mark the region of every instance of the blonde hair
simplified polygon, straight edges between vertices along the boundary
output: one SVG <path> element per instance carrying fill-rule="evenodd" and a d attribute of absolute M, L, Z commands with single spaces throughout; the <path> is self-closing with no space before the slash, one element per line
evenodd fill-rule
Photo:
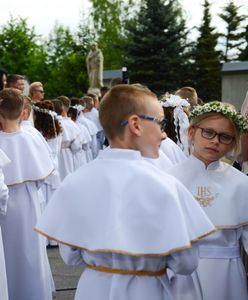
<path fill-rule="evenodd" d="M 43 84 L 40 82 L 32 82 L 29 88 L 29 92 L 30 96 L 34 96 L 33 95 L 36 90 L 36 89 L 42 87 L 43 89 Z"/>

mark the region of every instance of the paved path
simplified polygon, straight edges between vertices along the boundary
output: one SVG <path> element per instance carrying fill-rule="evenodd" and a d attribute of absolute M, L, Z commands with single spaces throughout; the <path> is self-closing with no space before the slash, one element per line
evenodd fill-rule
<path fill-rule="evenodd" d="M 74 298 L 76 285 L 83 270 L 83 267 L 66 266 L 60 257 L 59 252 L 57 247 L 55 248 L 48 248 L 47 250 L 50 263 L 54 280 L 55 282 L 56 292 L 54 295 L 54 300 L 73 300 Z"/>

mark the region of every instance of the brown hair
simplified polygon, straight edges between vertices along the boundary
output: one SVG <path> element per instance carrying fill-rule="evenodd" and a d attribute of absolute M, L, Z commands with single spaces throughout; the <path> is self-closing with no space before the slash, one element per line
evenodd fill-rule
<path fill-rule="evenodd" d="M 19 118 L 24 106 L 24 98 L 20 91 L 18 89 L 10 88 L 6 88 L 1 91 L 0 92 L 0 115 L 5 119 L 11 120 L 15 120 Z"/>
<path fill-rule="evenodd" d="M 175 95 L 177 95 L 181 97 L 183 99 L 188 99 L 189 104 L 190 102 L 191 107 L 194 107 L 198 102 L 198 97 L 197 93 L 195 89 L 191 87 L 183 87 L 176 91 Z"/>
<path fill-rule="evenodd" d="M 37 111 L 34 108 L 34 124 L 37 130 L 39 130 L 44 137 L 44 138 L 48 140 L 49 139 L 55 138 L 58 134 L 62 132 L 63 130 L 58 120 L 52 116 L 48 113 L 41 112 Z M 40 108 L 45 109 L 52 111 L 55 111 L 54 106 L 52 101 L 48 100 L 44 100 L 44 101 L 36 103 L 35 106 Z"/>
<path fill-rule="evenodd" d="M 69 109 L 71 103 L 69 98 L 65 96 L 60 96 L 56 98 L 61 101 L 65 110 L 66 110 L 67 113 Z"/>
<path fill-rule="evenodd" d="M 79 98 L 73 97 L 70 98 L 71 104 L 72 106 L 71 105 L 68 112 L 68 116 L 75 122 L 76 121 L 79 114 L 77 109 L 72 107 L 73 106 L 78 105 L 80 105 L 80 101 Z"/>
<path fill-rule="evenodd" d="M 125 120 L 130 116 L 134 114 L 147 114 L 150 106 L 150 101 L 148 101 L 147 97 L 154 98 L 154 100 L 158 100 L 157 99 L 156 95 L 149 90 L 150 89 L 135 86 L 122 84 L 123 85 L 117 85 L 110 90 L 108 92 L 103 98 L 100 104 L 99 111 L 99 116 L 101 124 L 102 125 L 106 135 L 109 139 L 113 139 L 115 136 L 119 136 L 123 134 L 124 128 L 121 122 Z"/>
<path fill-rule="evenodd" d="M 163 105 L 164 116 L 165 114 L 165 119 L 167 120 L 166 125 L 166 129 L 165 129 L 167 136 L 171 139 L 176 143 L 178 142 L 177 133 L 179 137 L 180 135 L 180 131 L 178 127 L 177 129 L 174 123 L 174 107 L 164 107 Z"/>
<path fill-rule="evenodd" d="M 25 79 L 22 75 L 16 74 L 9 74 L 7 77 L 7 88 L 10 84 L 14 84 L 15 83 L 19 80 L 23 80 Z"/>
<path fill-rule="evenodd" d="M 27 96 L 23 96 L 24 100 L 24 104 L 23 109 L 26 109 L 27 111 L 27 117 L 29 117 L 31 113 L 32 109 L 32 103 L 31 105 L 32 101 L 31 98 L 30 98 Z"/>
<path fill-rule="evenodd" d="M 54 106 L 55 112 L 59 115 L 61 115 L 63 111 L 63 103 L 58 99 L 54 99 L 52 100 L 51 100 Z"/>

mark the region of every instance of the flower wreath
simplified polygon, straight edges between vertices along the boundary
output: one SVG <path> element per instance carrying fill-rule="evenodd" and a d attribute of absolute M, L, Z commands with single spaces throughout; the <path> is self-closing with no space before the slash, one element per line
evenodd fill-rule
<path fill-rule="evenodd" d="M 232 120 L 239 130 L 241 132 L 248 132 L 248 124 L 245 118 L 241 114 L 237 112 L 233 106 L 227 103 L 225 103 L 217 101 L 212 101 L 201 106 L 201 105 L 196 106 L 192 111 L 189 116 L 190 121 L 196 117 L 206 113 L 209 113 L 214 112 L 219 113 L 228 118 L 232 119 Z"/>
<path fill-rule="evenodd" d="M 38 107 L 39 106 L 32 105 L 32 109 L 35 111 L 51 115 L 53 118 L 56 117 L 57 117 L 57 113 L 56 112 L 51 110 Z"/>

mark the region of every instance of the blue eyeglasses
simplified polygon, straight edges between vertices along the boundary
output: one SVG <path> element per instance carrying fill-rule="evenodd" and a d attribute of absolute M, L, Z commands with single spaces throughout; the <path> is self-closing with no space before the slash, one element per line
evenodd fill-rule
<path fill-rule="evenodd" d="M 144 115 L 139 115 L 137 116 L 141 119 L 155 122 L 159 125 L 162 132 L 165 132 L 167 121 L 168 120 L 163 117 L 155 117 Z M 120 123 L 121 126 L 124 126 L 128 124 L 128 120 L 125 120 Z"/>

